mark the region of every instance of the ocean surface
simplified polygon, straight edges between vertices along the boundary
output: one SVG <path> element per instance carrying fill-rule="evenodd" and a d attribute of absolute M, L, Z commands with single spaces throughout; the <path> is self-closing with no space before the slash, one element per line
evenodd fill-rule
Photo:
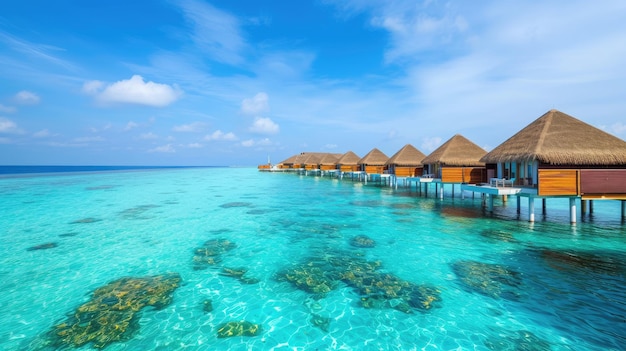
<path fill-rule="evenodd" d="M 227 350 L 626 350 L 626 226 L 622 221 L 619 201 L 595 201 L 593 214 L 579 217 L 577 225 L 570 225 L 566 200 L 549 200 L 544 214 L 537 199 L 535 224 L 527 222 L 526 200 L 518 216 L 513 198 L 506 203 L 496 201 L 494 214 L 484 213 L 479 196 L 446 193 L 445 199 L 419 196 L 415 189 L 397 188 L 322 177 L 259 172 L 254 168 L 170 168 L 151 169 L 25 174 L 0 177 L 0 350 L 15 350 Z"/>

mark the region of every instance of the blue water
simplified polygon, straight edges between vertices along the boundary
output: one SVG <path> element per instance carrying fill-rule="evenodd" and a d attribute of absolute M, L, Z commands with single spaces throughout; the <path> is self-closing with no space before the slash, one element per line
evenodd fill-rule
<path fill-rule="evenodd" d="M 199 168 L 198 167 L 180 166 L 77 166 L 55 165 L 30 165 L 12 166 L 0 165 L 0 177 L 6 177 L 27 174 L 34 175 L 38 174 L 63 173 L 88 172 L 122 171 L 133 171 L 161 169 Z"/>
<path fill-rule="evenodd" d="M 480 196 L 451 197 L 449 192 L 444 199 L 419 197 L 415 189 L 393 188 L 334 179 L 278 173 L 261 173 L 251 168 L 195 168 L 21 176 L 0 179 L 0 350 L 51 350 L 64 348 L 51 342 L 53 328 L 69 320 L 93 295 L 95 290 L 123 277 L 144 277 L 177 272 L 183 281 L 173 293 L 171 302 L 162 308 L 146 307 L 137 312 L 132 336 L 106 345 L 106 350 L 626 350 L 626 229 L 620 217 L 620 203 L 611 201 L 595 201 L 594 214 L 581 217 L 575 226 L 570 226 L 566 201 L 550 200 L 544 215 L 538 201 L 536 223 L 527 223 L 525 207 L 518 216 L 514 201 L 496 203 L 494 215 L 483 212 Z M 194 264 L 194 252 L 206 242 L 219 239 L 232 241 L 236 247 L 221 254 L 219 263 L 199 269 Z M 329 281 L 330 290 L 321 295 L 284 279 L 287 273 L 316 271 Z M 262 326 L 259 335 L 217 338 L 217 331 L 223 323 L 244 320 Z M 409 305 L 389 290 L 399 286 L 430 290 L 418 304 Z M 348 276 L 361 276 L 364 262 L 376 268 L 365 277 L 375 283 L 360 287 Z M 223 274 L 223 267 L 247 269 L 248 282 Z M 373 240 L 373 247 L 356 247 L 351 243 L 359 235 Z M 205 312 L 202 302 L 210 298 L 214 310 Z M 92 351 L 93 343 L 77 348 Z"/>

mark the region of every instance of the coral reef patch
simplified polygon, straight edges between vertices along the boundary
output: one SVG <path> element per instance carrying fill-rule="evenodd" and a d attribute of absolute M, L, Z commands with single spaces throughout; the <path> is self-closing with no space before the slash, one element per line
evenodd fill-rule
<path fill-rule="evenodd" d="M 220 338 L 232 337 L 241 336 L 255 336 L 259 334 L 262 330 L 262 328 L 259 324 L 255 324 L 244 320 L 245 321 L 233 321 L 225 323 L 220 325 L 217 331 L 217 337 Z"/>
<path fill-rule="evenodd" d="M 175 273 L 144 277 L 123 277 L 95 290 L 91 300 L 80 306 L 63 322 L 53 327 L 49 333 L 52 344 L 59 347 L 65 346 L 79 347 L 92 342 L 94 348 L 101 349 L 114 342 L 130 338 L 138 328 L 138 311 L 147 306 L 152 306 L 156 308 L 162 308 L 171 303 L 173 291 L 177 289 L 181 281 L 180 275 Z"/>
<path fill-rule="evenodd" d="M 331 253 L 327 251 L 322 257 L 312 257 L 304 261 L 278 273 L 275 278 L 280 281 L 287 281 L 299 289 L 313 294 L 313 297 L 317 299 L 325 297 L 328 293 L 342 285 L 352 287 L 360 296 L 360 305 L 365 308 L 392 308 L 407 313 L 412 313 L 415 309 L 423 311 L 437 307 L 441 300 L 438 288 L 426 285 L 418 285 L 404 280 L 390 273 L 380 271 L 381 262 L 377 261 L 367 261 L 360 257 L 343 253 Z"/>
<path fill-rule="evenodd" d="M 221 259 L 222 254 L 227 252 L 237 247 L 236 244 L 226 239 L 213 239 L 208 241 L 207 241 L 201 246 L 194 250 L 193 265 L 194 270 L 206 269 L 207 267 L 215 265 L 221 262 L 222 258 Z"/>

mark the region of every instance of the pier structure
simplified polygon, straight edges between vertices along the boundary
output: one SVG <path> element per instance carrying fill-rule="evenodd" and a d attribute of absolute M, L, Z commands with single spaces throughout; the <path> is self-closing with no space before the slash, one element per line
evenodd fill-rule
<path fill-rule="evenodd" d="M 569 198 L 570 223 L 577 223 L 577 200 L 581 200 L 581 214 L 587 211 L 587 201 L 590 200 L 589 211 L 593 209 L 592 200 L 626 200 L 626 142 L 599 129 L 557 110 L 550 110 L 480 159 L 486 163 L 488 183 L 473 185 L 463 185 L 461 189 L 491 195 L 518 195 L 518 211 L 521 196 L 528 198 L 528 220 L 533 222 L 535 218 L 534 199 L 541 198 L 545 209 L 545 200 L 549 198 Z"/>
<path fill-rule="evenodd" d="M 341 180 L 378 184 L 397 188 L 399 184 L 410 188 L 414 185 L 420 195 L 428 196 L 429 189 L 434 185 L 435 197 L 443 199 L 445 186 L 450 186 L 453 198 L 458 185 L 462 199 L 467 192 L 481 195 L 482 202 L 489 212 L 493 212 L 496 198 L 506 204 L 511 196 L 516 198 L 517 214 L 521 213 L 522 197 L 528 203 L 528 221 L 535 222 L 535 199 L 541 199 L 542 214 L 546 214 L 546 200 L 553 198 L 568 199 L 570 223 L 576 223 L 578 214 L 582 217 L 593 214 L 594 200 L 621 200 L 621 219 L 626 224 L 626 142 L 601 130 L 557 110 L 550 110 L 488 153 L 462 136 L 457 134 L 428 156 L 418 160 L 423 154 L 408 143 L 390 158 L 375 148 L 361 158 L 351 151 L 343 154 L 304 152 L 293 156 L 277 165 L 259 165 L 259 171 L 275 171 L 294 172 L 307 176 L 334 177 Z"/>

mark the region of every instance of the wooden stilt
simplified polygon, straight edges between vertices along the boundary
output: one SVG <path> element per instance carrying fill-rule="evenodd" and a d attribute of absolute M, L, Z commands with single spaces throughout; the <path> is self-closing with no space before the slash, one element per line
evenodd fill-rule
<path fill-rule="evenodd" d="M 622 220 L 626 220 L 626 200 L 622 200 L 621 203 L 621 216 Z"/>
<path fill-rule="evenodd" d="M 586 215 L 587 210 L 587 206 L 588 200 L 581 200 L 581 218 Z"/>
<path fill-rule="evenodd" d="M 528 200 L 529 222 L 534 222 L 535 220 L 535 215 L 534 210 L 535 212 L 534 205 L 534 199 L 533 197 L 529 197 Z"/>
<path fill-rule="evenodd" d="M 517 214 L 520 214 L 521 210 L 521 197 L 519 196 L 517 196 Z"/>
<path fill-rule="evenodd" d="M 576 224 L 576 198 L 572 197 L 569 198 L 570 214 L 570 223 L 574 224 L 575 222 Z"/>
<path fill-rule="evenodd" d="M 440 187 L 440 199 L 443 199 L 444 195 L 444 184 L 442 183 Z"/>
<path fill-rule="evenodd" d="M 544 198 L 542 198 L 542 214 L 545 215 L 546 213 L 546 199 Z"/>
<path fill-rule="evenodd" d="M 489 212 L 493 212 L 494 204 L 494 200 L 495 196 L 489 195 Z"/>
<path fill-rule="evenodd" d="M 506 195 L 502 195 L 502 199 L 503 203 L 506 203 L 508 200 L 508 196 Z"/>
<path fill-rule="evenodd" d="M 594 202 L 593 200 L 589 200 L 589 214 L 593 214 L 593 206 Z"/>

